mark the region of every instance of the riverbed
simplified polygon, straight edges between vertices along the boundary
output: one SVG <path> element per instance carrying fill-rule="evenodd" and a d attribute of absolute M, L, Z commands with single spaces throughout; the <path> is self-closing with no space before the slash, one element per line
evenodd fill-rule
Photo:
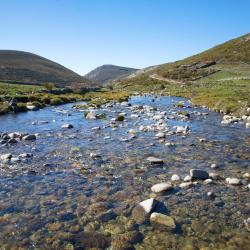
<path fill-rule="evenodd" d="M 245 222 L 250 216 L 249 179 L 242 177 L 250 172 L 250 129 L 246 129 L 243 122 L 226 125 L 221 124 L 222 115 L 200 107 L 195 107 L 185 99 L 181 98 L 146 95 L 131 97 L 127 103 L 109 103 L 93 111 L 103 116 L 101 119 L 86 120 L 84 112 L 93 110 L 83 106 L 79 108 L 73 108 L 73 103 L 55 107 L 48 107 L 38 111 L 0 116 L 0 133 L 22 132 L 36 135 L 36 141 L 19 141 L 13 144 L 4 144 L 0 146 L 0 155 L 9 153 L 16 157 L 27 152 L 31 157 L 11 162 L 0 162 L 0 246 L 4 249 L 249 249 L 250 234 Z M 141 221 L 134 210 L 140 202 L 153 197 L 161 206 L 161 212 L 173 218 L 176 224 L 176 229 L 171 231 L 153 224 L 148 220 Z M 203 180 L 195 180 L 189 188 L 181 188 L 180 185 L 191 169 L 197 168 L 215 174 L 211 183 L 205 184 Z M 170 182 L 173 175 L 178 175 L 182 180 L 172 182 L 173 190 L 162 194 L 152 192 L 151 188 L 155 183 Z M 226 177 L 239 178 L 241 185 L 227 185 Z M 155 157 L 162 160 L 163 164 L 154 164 L 148 161 L 148 157 Z M 71 124 L 73 128 L 69 129 L 61 128 L 66 124 Z M 124 121 L 116 121 L 119 114 L 124 117 Z M 212 192 L 214 196 L 209 196 L 207 192 Z"/>

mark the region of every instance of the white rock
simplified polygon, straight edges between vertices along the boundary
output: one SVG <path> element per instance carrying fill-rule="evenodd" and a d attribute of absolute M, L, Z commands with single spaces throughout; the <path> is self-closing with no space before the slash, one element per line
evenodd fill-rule
<path fill-rule="evenodd" d="M 206 181 L 205 179 L 203 183 L 206 184 L 212 184 L 213 182 L 213 180 L 211 179 L 206 179 Z"/>
<path fill-rule="evenodd" d="M 241 180 L 237 178 L 226 178 L 226 183 L 230 185 L 241 185 Z"/>
<path fill-rule="evenodd" d="M 246 123 L 246 128 L 250 128 L 250 123 L 248 123 L 250 122 Z"/>
<path fill-rule="evenodd" d="M 156 184 L 151 187 L 151 191 L 157 193 L 165 191 L 168 191 L 173 189 L 173 187 L 171 183 L 165 182 L 167 183 L 160 183 Z"/>
<path fill-rule="evenodd" d="M 245 173 L 244 175 L 243 173 L 243 178 L 246 179 L 250 179 L 250 174 L 249 173 Z"/>
<path fill-rule="evenodd" d="M 184 189 L 187 188 L 191 188 L 193 185 L 193 183 L 191 182 L 184 182 L 180 184 L 179 187 Z"/>
<path fill-rule="evenodd" d="M 210 167 L 212 168 L 210 169 L 217 169 L 219 167 L 217 165 L 213 163 L 213 165 L 212 163 Z"/>
<path fill-rule="evenodd" d="M 129 132 L 131 134 L 136 134 L 137 133 L 135 129 L 130 129 Z"/>
<path fill-rule="evenodd" d="M 165 138 L 165 133 L 161 132 L 158 133 L 154 136 L 159 139 L 161 138 Z"/>
<path fill-rule="evenodd" d="M 0 156 L 0 158 L 2 161 L 11 159 L 12 158 L 12 154 L 8 153 L 6 154 L 4 154 Z"/>
<path fill-rule="evenodd" d="M 180 181 L 181 179 L 181 177 L 179 175 L 175 174 L 173 176 L 172 174 L 171 181 L 175 182 L 176 181 Z"/>
<path fill-rule="evenodd" d="M 96 113 L 94 111 L 90 111 L 86 116 L 86 119 L 92 120 L 96 120 L 97 118 Z"/>
<path fill-rule="evenodd" d="M 187 176 L 184 178 L 184 182 L 191 182 L 192 178 L 192 177 L 188 175 L 189 176 Z"/>
<path fill-rule="evenodd" d="M 157 202 L 154 198 L 150 198 L 150 199 L 145 200 L 139 203 L 139 205 L 143 208 L 146 213 L 150 213 L 154 208 Z"/>
<path fill-rule="evenodd" d="M 164 161 L 162 159 L 154 157 L 148 157 L 147 160 L 148 161 L 153 164 L 162 164 Z"/>

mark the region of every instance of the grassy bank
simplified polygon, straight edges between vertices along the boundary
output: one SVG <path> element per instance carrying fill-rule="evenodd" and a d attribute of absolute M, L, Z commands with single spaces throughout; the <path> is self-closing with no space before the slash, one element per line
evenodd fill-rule
<path fill-rule="evenodd" d="M 39 108 L 42 108 L 48 105 L 59 105 L 71 102 L 79 101 L 85 99 L 84 94 L 80 94 L 76 92 L 75 93 L 59 94 L 54 94 L 47 92 L 43 92 L 44 87 L 40 86 L 30 85 L 12 84 L 0 83 L 0 115 L 5 114 L 12 111 L 8 103 L 13 97 L 17 102 L 17 112 L 23 112 L 27 110 L 27 103 L 35 106 Z"/>

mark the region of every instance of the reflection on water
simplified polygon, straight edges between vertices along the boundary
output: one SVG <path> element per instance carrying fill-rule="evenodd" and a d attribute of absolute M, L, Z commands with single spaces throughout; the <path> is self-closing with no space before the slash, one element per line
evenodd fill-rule
<path fill-rule="evenodd" d="M 172 192 L 162 195 L 152 194 L 150 188 L 157 183 L 170 180 L 173 174 L 177 174 L 184 178 L 191 168 L 202 168 L 210 172 L 216 172 L 221 177 L 236 177 L 241 178 L 244 173 L 249 172 L 250 161 L 249 156 L 250 132 L 241 124 L 222 126 L 220 115 L 200 108 L 177 108 L 172 105 L 184 99 L 164 97 L 154 98 L 150 96 L 137 96 L 130 99 L 132 105 L 148 105 L 157 109 L 147 109 L 132 111 L 130 107 L 118 105 L 106 105 L 96 112 L 106 113 L 106 119 L 96 120 L 86 120 L 81 110 L 72 109 L 72 103 L 55 108 L 48 108 L 38 111 L 0 117 L 0 132 L 11 132 L 16 131 L 40 134 L 35 142 L 25 142 L 21 141 L 14 145 L 0 147 L 0 154 L 10 153 L 14 156 L 24 153 L 33 153 L 33 158 L 16 163 L 0 164 L 0 246 L 4 249 L 92 249 L 172 249 L 247 249 L 250 235 L 242 221 L 250 217 L 250 205 L 249 192 L 246 188 L 247 180 L 242 186 L 228 187 L 223 179 L 215 180 L 213 184 L 206 185 L 201 182 L 189 189 L 180 189 L 177 184 Z M 175 219 L 178 229 L 174 232 L 153 226 L 148 222 L 140 223 L 132 211 L 139 202 L 153 196 L 167 208 L 167 214 Z M 164 140 L 155 139 L 155 131 L 141 132 L 139 126 L 154 125 L 157 121 L 151 117 L 165 111 L 164 118 L 168 131 L 174 130 L 174 126 L 189 126 L 191 132 L 187 135 L 169 134 Z M 117 126 L 109 126 L 111 119 L 121 112 L 126 112 L 125 122 L 116 122 Z M 149 155 L 164 159 L 164 164 L 152 166 L 145 160 Z M 73 124 L 73 129 L 64 130 L 60 127 L 67 122 Z M 207 196 L 207 191 L 213 191 L 216 195 L 213 199 Z M 135 138 L 128 133 L 131 128 L 137 131 Z M 211 163 L 219 165 L 217 170 L 210 170 Z M 182 119 L 185 113 L 190 113 L 190 119 Z M 165 142 L 173 142 L 173 147 L 166 146 Z M 140 115 L 138 117 L 130 118 L 131 113 Z M 95 153 L 99 157 L 91 157 L 90 153 Z M 100 126 L 101 129 L 91 129 Z"/>

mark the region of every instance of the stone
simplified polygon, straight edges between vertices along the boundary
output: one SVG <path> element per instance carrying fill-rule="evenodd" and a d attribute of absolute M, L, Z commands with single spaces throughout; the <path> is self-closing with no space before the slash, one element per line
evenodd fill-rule
<path fill-rule="evenodd" d="M 171 177 L 171 181 L 176 182 L 181 180 L 181 177 L 179 175 L 175 174 Z"/>
<path fill-rule="evenodd" d="M 27 105 L 26 108 L 31 111 L 37 111 L 39 108 L 33 105 Z"/>
<path fill-rule="evenodd" d="M 226 183 L 230 185 L 241 185 L 242 184 L 240 179 L 236 178 L 226 178 Z"/>
<path fill-rule="evenodd" d="M 161 138 L 165 138 L 165 133 L 161 132 L 158 133 L 154 136 L 159 139 Z"/>
<path fill-rule="evenodd" d="M 213 182 L 213 180 L 211 179 L 206 179 L 206 181 L 205 179 L 203 183 L 206 184 L 212 184 Z"/>
<path fill-rule="evenodd" d="M 136 134 L 137 133 L 135 129 L 130 129 L 129 132 L 131 134 Z"/>
<path fill-rule="evenodd" d="M 243 176 L 244 179 L 250 179 L 250 174 L 248 173 L 244 173 Z"/>
<path fill-rule="evenodd" d="M 9 144 L 13 144 L 18 142 L 17 139 L 13 138 L 11 139 L 9 139 L 8 142 Z"/>
<path fill-rule="evenodd" d="M 22 139 L 27 141 L 28 140 L 36 140 L 36 135 L 32 134 L 28 135 L 27 135 L 22 138 Z"/>
<path fill-rule="evenodd" d="M 172 217 L 159 213 L 153 212 L 150 217 L 150 222 L 153 223 L 159 224 L 164 226 L 171 230 L 175 230 L 176 229 L 176 225 L 174 219 Z"/>
<path fill-rule="evenodd" d="M 152 164 L 163 164 L 164 162 L 162 159 L 154 157 L 148 157 L 147 160 L 148 161 Z"/>
<path fill-rule="evenodd" d="M 17 157 L 22 158 L 29 158 L 33 157 L 33 154 L 29 153 L 25 153 L 21 154 Z"/>
<path fill-rule="evenodd" d="M 246 219 L 245 218 L 244 223 L 248 231 L 250 232 L 250 217 Z"/>
<path fill-rule="evenodd" d="M 171 183 L 165 182 L 167 183 L 159 183 L 152 186 L 151 189 L 152 192 L 158 193 L 166 191 L 169 191 L 173 189 L 173 187 Z"/>
<path fill-rule="evenodd" d="M 68 129 L 72 129 L 74 126 L 71 124 L 65 124 L 61 126 L 63 127 L 61 128 Z"/>
<path fill-rule="evenodd" d="M 191 182 L 184 182 L 180 184 L 179 187 L 185 189 L 191 188 L 193 185 L 193 183 Z"/>
<path fill-rule="evenodd" d="M 209 173 L 209 178 L 213 180 L 215 180 L 224 179 L 217 173 Z"/>
<path fill-rule="evenodd" d="M 207 196 L 212 198 L 216 196 L 215 195 L 214 192 L 210 191 L 208 193 L 207 191 Z"/>
<path fill-rule="evenodd" d="M 246 128 L 250 128 L 250 123 L 248 123 L 250 122 L 246 123 Z"/>
<path fill-rule="evenodd" d="M 194 179 L 200 179 L 204 180 L 209 178 L 209 174 L 205 171 L 200 169 L 191 169 L 190 172 L 190 176 Z"/>
<path fill-rule="evenodd" d="M 89 111 L 91 112 L 88 112 L 85 118 L 91 120 L 96 120 L 97 118 L 96 113 L 93 111 Z"/>
<path fill-rule="evenodd" d="M 187 176 L 184 178 L 184 182 L 191 182 L 192 178 L 192 177 L 188 175 L 189 176 Z"/>
<path fill-rule="evenodd" d="M 101 155 L 97 154 L 98 153 L 91 152 L 90 155 L 91 158 L 101 158 Z"/>
<path fill-rule="evenodd" d="M 214 163 L 213 164 L 212 163 L 210 167 L 212 168 L 210 169 L 217 169 L 219 167 Z"/>
<path fill-rule="evenodd" d="M 12 154 L 8 153 L 6 154 L 4 154 L 0 156 L 0 158 L 2 161 L 9 160 L 12 158 Z"/>
<path fill-rule="evenodd" d="M 150 198 L 150 199 L 145 200 L 139 203 L 139 204 L 143 209 L 145 212 L 145 213 L 149 214 L 155 207 L 157 203 L 157 202 L 154 198 Z"/>
<path fill-rule="evenodd" d="M 117 119 L 116 117 L 116 121 L 124 121 L 125 117 L 124 114 L 118 114 Z"/>

